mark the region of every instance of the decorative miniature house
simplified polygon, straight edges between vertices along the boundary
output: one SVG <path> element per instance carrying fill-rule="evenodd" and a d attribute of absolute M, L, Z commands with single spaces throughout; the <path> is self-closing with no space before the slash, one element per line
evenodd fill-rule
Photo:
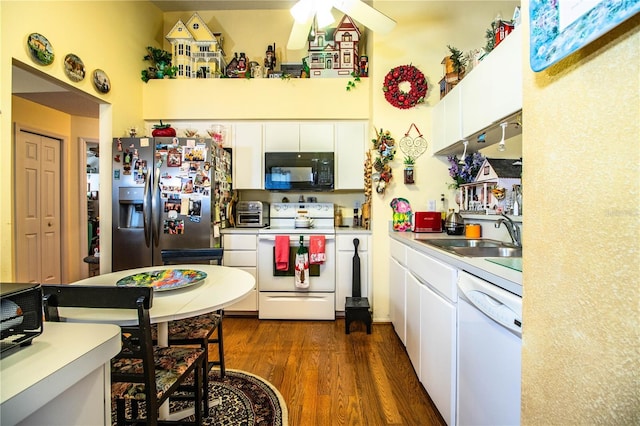
<path fill-rule="evenodd" d="M 460 190 L 462 194 L 462 204 L 460 209 L 463 213 L 486 214 L 497 214 L 501 211 L 509 211 L 512 201 L 514 184 L 518 188 L 521 184 L 522 162 L 520 159 L 496 159 L 486 158 L 479 170 L 474 182 L 460 185 Z"/>
<path fill-rule="evenodd" d="M 311 78 L 342 77 L 351 77 L 351 73 L 359 70 L 360 65 L 359 61 L 358 46 L 361 33 L 359 29 L 352 19 L 345 14 L 336 28 L 331 28 L 317 29 L 313 40 L 309 42 L 309 45 L 307 62 L 309 66 Z"/>
<path fill-rule="evenodd" d="M 221 33 L 213 33 L 196 11 L 185 25 L 180 19 L 165 37 L 171 44 L 172 64 L 178 67 L 176 78 L 211 78 L 220 76 L 226 68 L 222 46 L 222 38 Z"/>

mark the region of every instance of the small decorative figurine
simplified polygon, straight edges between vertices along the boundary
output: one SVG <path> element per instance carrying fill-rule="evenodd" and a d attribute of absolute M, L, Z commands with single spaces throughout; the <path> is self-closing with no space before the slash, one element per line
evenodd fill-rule
<path fill-rule="evenodd" d="M 393 210 L 393 230 L 395 231 L 404 232 L 411 231 L 412 210 L 410 204 L 407 199 L 401 198 L 394 198 L 390 204 Z"/>
<path fill-rule="evenodd" d="M 269 45 L 265 54 L 266 56 L 264 62 L 264 64 L 265 74 L 269 74 L 270 72 L 275 71 L 276 64 L 275 49 L 275 42 L 273 45 Z"/>
<path fill-rule="evenodd" d="M 239 62 L 238 55 L 235 51 L 234 53 L 234 57 L 229 63 L 226 69 L 226 76 L 232 78 L 237 77 L 238 67 Z"/>
<path fill-rule="evenodd" d="M 362 77 L 367 77 L 368 75 L 368 56 L 360 56 L 359 71 L 359 76 Z"/>
<path fill-rule="evenodd" d="M 244 52 L 241 52 L 238 61 L 237 72 L 237 76 L 240 77 L 244 77 L 246 76 L 247 66 L 247 59 Z"/>

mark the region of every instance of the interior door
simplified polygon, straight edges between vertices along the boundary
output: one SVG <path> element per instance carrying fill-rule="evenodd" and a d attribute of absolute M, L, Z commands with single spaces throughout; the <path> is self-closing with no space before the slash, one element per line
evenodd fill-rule
<path fill-rule="evenodd" d="M 61 271 L 60 254 L 61 250 L 60 229 L 60 162 L 61 140 L 21 130 L 17 133 L 15 152 L 16 157 L 15 182 L 16 232 L 16 278 L 18 282 L 61 283 Z"/>

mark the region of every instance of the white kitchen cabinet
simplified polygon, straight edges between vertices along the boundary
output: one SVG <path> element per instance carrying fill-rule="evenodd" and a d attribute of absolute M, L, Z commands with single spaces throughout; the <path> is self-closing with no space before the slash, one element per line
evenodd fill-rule
<path fill-rule="evenodd" d="M 333 122 L 315 122 L 311 123 L 303 122 L 300 125 L 300 137 L 299 150 L 302 152 L 334 152 L 334 126 Z"/>
<path fill-rule="evenodd" d="M 522 41 L 522 27 L 517 27 L 492 52 L 492 67 L 496 77 L 491 79 L 491 91 L 494 95 L 492 98 L 491 107 L 494 111 L 494 120 L 508 116 L 522 109 L 523 100 Z"/>
<path fill-rule="evenodd" d="M 356 122 L 338 122 L 335 126 L 335 163 L 336 177 L 335 190 L 356 189 L 364 189 L 364 165 L 366 153 L 366 135 L 367 123 L 362 121 Z M 362 168 L 357 166 L 362 164 Z"/>
<path fill-rule="evenodd" d="M 264 189 L 263 169 L 262 130 L 263 125 L 258 122 L 247 122 L 245 123 L 235 123 L 233 126 L 234 132 L 232 156 L 233 157 L 232 178 L 234 189 Z"/>
<path fill-rule="evenodd" d="M 300 132 L 299 123 L 289 122 L 266 122 L 264 125 L 264 152 L 298 152 L 299 150 Z"/>
<path fill-rule="evenodd" d="M 268 122 L 264 124 L 264 152 L 333 152 L 334 148 L 333 122 Z"/>
<path fill-rule="evenodd" d="M 494 95 L 487 93 L 491 84 L 493 68 L 488 56 L 485 60 L 480 62 L 471 72 L 467 74 L 461 83 L 464 89 L 461 116 L 465 116 L 462 122 L 462 134 L 467 136 L 486 127 L 492 121 L 494 113 L 489 106 L 490 100 Z M 482 108 L 478 108 L 478 105 L 486 105 Z M 449 141 L 449 144 L 457 142 L 455 141 Z"/>
<path fill-rule="evenodd" d="M 448 425 L 455 424 L 456 378 L 456 337 L 457 269 L 414 249 L 407 248 L 407 269 L 409 270 L 407 282 L 407 351 L 421 382 Z M 410 336 L 410 330 L 419 334 L 418 349 L 413 346 L 417 343 Z M 417 318 L 409 304 L 418 304 L 418 313 Z M 417 286 L 417 296 L 413 286 Z M 420 359 L 414 362 L 416 356 Z M 410 300 L 415 297 L 418 301 Z M 417 321 L 417 325 L 412 323 Z"/>
<path fill-rule="evenodd" d="M 406 310 L 405 314 L 406 340 L 405 346 L 410 360 L 417 375 L 420 377 L 420 337 L 421 332 L 420 323 L 420 289 L 421 285 L 417 277 L 407 270 L 405 274 L 406 286 Z"/>
<path fill-rule="evenodd" d="M 462 121 L 463 125 L 462 132 L 464 137 L 468 137 L 481 130 L 518 111 L 522 108 L 522 40 L 521 29 L 519 26 L 507 37 L 482 61 L 468 74 L 462 82 Z"/>
<path fill-rule="evenodd" d="M 470 139 L 487 128 L 499 125 L 501 120 L 522 110 L 522 30 L 519 26 L 511 33 L 471 71 L 443 98 L 432 109 L 432 155 L 450 154 L 454 145 L 465 139 Z M 499 140 L 487 140 L 487 146 L 499 142 Z"/>
<path fill-rule="evenodd" d="M 254 277 L 257 284 L 258 280 L 257 267 L 257 233 L 246 233 L 238 234 L 230 233 L 223 235 L 223 246 L 224 250 L 223 259 L 223 265 L 228 266 L 235 267 L 246 271 Z M 257 285 L 256 285 L 246 297 L 239 301 L 225 308 L 226 312 L 243 311 L 258 311 L 258 300 Z M 233 283 L 227 283 L 227 285 L 233 285 Z"/>
<path fill-rule="evenodd" d="M 420 380 L 448 425 L 455 424 L 456 378 L 456 306 L 438 294 L 431 288 L 423 284 L 420 288 L 420 328 L 421 332 L 420 349 Z"/>
<path fill-rule="evenodd" d="M 462 82 L 460 82 L 432 109 L 432 152 L 435 153 L 462 139 L 462 114 L 461 110 L 462 96 Z"/>
<path fill-rule="evenodd" d="M 341 234 L 336 236 L 336 305 L 336 311 L 341 312 L 345 310 L 345 303 L 346 297 L 352 297 L 352 286 L 354 245 L 353 240 L 358 237 L 359 240 L 358 252 L 360 260 L 361 292 L 361 297 L 368 297 L 370 305 L 372 304 L 369 268 L 370 266 L 368 245 L 369 247 L 369 236 L 365 234 Z"/>
<path fill-rule="evenodd" d="M 390 239 L 390 254 L 391 256 L 389 270 L 389 286 L 390 308 L 390 317 L 395 330 L 401 341 L 406 347 L 406 325 L 405 321 L 406 303 L 406 293 L 405 270 L 407 246 L 393 239 Z"/>
<path fill-rule="evenodd" d="M 406 309 L 406 269 L 395 259 L 391 257 L 389 269 L 390 317 L 395 331 L 402 343 L 406 346 L 406 325 L 405 321 Z"/>

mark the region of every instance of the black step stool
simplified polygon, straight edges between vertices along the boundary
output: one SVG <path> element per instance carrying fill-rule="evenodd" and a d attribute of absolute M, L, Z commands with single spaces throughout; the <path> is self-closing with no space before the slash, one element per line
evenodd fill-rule
<path fill-rule="evenodd" d="M 347 297 L 345 305 L 345 330 L 346 334 L 350 334 L 350 324 L 354 321 L 362 321 L 365 323 L 367 330 L 367 334 L 371 334 L 372 320 L 370 309 L 370 305 L 367 297 Z"/>

